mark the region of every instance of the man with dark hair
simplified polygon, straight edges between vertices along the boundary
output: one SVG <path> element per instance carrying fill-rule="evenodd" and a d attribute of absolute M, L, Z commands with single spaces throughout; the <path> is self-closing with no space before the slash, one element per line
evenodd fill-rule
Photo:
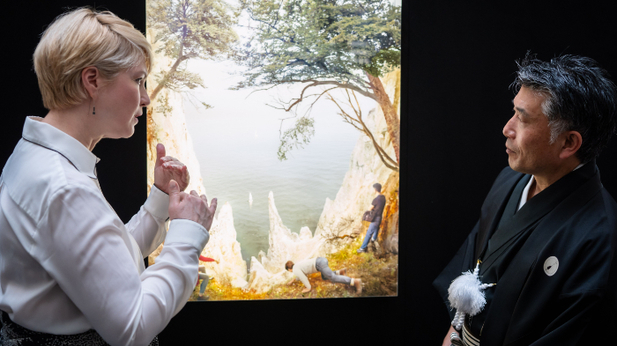
<path fill-rule="evenodd" d="M 369 209 L 371 217 L 371 222 L 367 231 L 362 245 L 357 251 L 358 253 L 367 252 L 367 247 L 370 240 L 377 244 L 377 237 L 379 232 L 379 228 L 382 218 L 383 211 L 385 206 L 386 202 L 385 196 L 381 194 L 382 185 L 376 182 L 373 186 L 376 196 L 373 200 Z"/>
<path fill-rule="evenodd" d="M 318 257 L 316 258 L 308 259 L 301 261 L 296 264 L 292 261 L 287 261 L 285 265 L 285 270 L 291 272 L 296 276 L 288 284 L 293 283 L 297 278 L 303 283 L 305 287 L 302 291 L 302 293 L 306 293 L 310 291 L 312 287 L 311 286 L 307 276 L 314 273 L 320 272 L 323 280 L 328 280 L 334 283 L 342 283 L 355 287 L 358 294 L 362 292 L 362 283 L 360 278 L 352 278 L 345 276 L 346 272 L 346 269 L 336 270 L 338 271 L 332 271 L 329 267 L 327 258 L 322 257 Z"/>
<path fill-rule="evenodd" d="M 617 128 L 617 89 L 604 70 L 589 58 L 566 55 L 544 62 L 528 54 L 519 65 L 517 76 L 512 86 L 516 95 L 513 101 L 514 114 L 503 129 L 509 165 L 498 176 L 482 206 L 480 219 L 458 252 L 433 284 L 451 307 L 457 309 L 453 324 L 443 341 L 443 345 L 600 345 L 599 339 L 614 345 L 613 331 L 617 288 L 614 281 L 617 204 L 602 186 L 595 160 Z M 474 278 L 471 286 L 461 283 L 467 278 Z M 473 295 L 462 289 L 474 288 Z M 467 303 L 475 304 L 472 310 Z"/>

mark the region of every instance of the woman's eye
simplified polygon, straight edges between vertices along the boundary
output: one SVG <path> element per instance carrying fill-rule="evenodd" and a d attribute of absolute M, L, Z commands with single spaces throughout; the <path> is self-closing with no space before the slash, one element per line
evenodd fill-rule
<path fill-rule="evenodd" d="M 141 85 L 141 84 L 143 80 L 143 78 L 139 78 L 134 81 L 139 85 Z"/>

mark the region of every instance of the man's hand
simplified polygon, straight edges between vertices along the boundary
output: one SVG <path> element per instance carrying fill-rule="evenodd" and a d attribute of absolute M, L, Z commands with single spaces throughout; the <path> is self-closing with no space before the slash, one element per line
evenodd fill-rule
<path fill-rule="evenodd" d="M 456 331 L 453 326 L 450 326 L 450 328 L 447 333 L 442 343 L 442 346 L 450 346 L 451 344 L 451 340 L 450 336 L 453 332 L 457 332 Z"/>
<path fill-rule="evenodd" d="M 190 194 L 180 191 L 178 184 L 175 180 L 171 180 L 168 185 L 168 189 L 170 198 L 169 207 L 169 215 L 171 220 L 178 219 L 186 219 L 191 220 L 200 224 L 208 230 L 210 229 L 217 205 L 217 199 L 213 198 L 209 207 L 206 196 L 204 195 L 199 196 L 194 189 Z"/>
<path fill-rule="evenodd" d="M 306 293 L 311 291 L 311 288 L 306 288 L 302 290 L 301 293 Z"/>
<path fill-rule="evenodd" d="M 154 185 L 159 189 L 169 195 L 168 187 L 169 183 L 172 179 L 178 183 L 180 191 L 184 191 L 188 186 L 190 179 L 187 167 L 178 160 L 170 156 L 165 156 L 166 153 L 164 145 L 159 143 L 157 146 L 157 157 L 154 170 Z"/>

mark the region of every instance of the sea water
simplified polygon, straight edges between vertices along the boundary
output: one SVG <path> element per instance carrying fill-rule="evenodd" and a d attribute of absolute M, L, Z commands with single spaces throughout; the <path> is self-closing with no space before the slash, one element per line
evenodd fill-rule
<path fill-rule="evenodd" d="M 349 168 L 352 151 L 361 133 L 343 120 L 333 102 L 323 98 L 316 102 L 309 114 L 315 119 L 315 134 L 310 143 L 290 151 L 287 160 L 281 161 L 277 158 L 277 150 L 280 143 L 281 119 L 293 117 L 293 114 L 269 106 L 278 106 L 277 99 L 287 100 L 298 95 L 301 86 L 281 87 L 265 92 L 253 89 L 229 90 L 239 78 L 234 72 L 236 68 L 231 62 L 214 63 L 201 61 L 190 64 L 191 71 L 199 71 L 207 88 L 185 94 L 185 113 L 187 127 L 192 139 L 208 198 L 218 197 L 219 207 L 228 202 L 232 207 L 237 239 L 241 244 L 243 258 L 248 261 L 260 251 L 268 252 L 269 219 L 268 194 L 272 190 L 277 209 L 285 225 L 293 232 L 299 232 L 305 225 L 314 233 L 326 199 L 334 199 Z M 360 99 L 363 115 L 376 106 L 372 100 Z M 282 127 L 283 131 L 294 124 L 295 118 L 284 120 Z M 209 110 L 197 103 L 204 102 L 212 106 Z M 297 116 L 302 116 L 306 110 L 306 105 Z M 253 201 L 249 204 L 249 193 Z"/>

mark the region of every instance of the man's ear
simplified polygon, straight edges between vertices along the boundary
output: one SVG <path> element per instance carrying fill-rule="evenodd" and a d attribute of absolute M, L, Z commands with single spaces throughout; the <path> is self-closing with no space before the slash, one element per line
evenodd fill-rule
<path fill-rule="evenodd" d="M 567 131 L 565 134 L 565 140 L 563 145 L 561 149 L 560 158 L 566 159 L 576 154 L 576 153 L 580 148 L 582 144 L 582 138 L 581 134 L 577 131 Z"/>
<path fill-rule="evenodd" d="M 82 84 L 84 88 L 88 94 L 92 99 L 95 99 L 101 86 L 101 77 L 100 73 L 97 68 L 93 66 L 90 66 L 83 69 L 81 75 Z"/>

